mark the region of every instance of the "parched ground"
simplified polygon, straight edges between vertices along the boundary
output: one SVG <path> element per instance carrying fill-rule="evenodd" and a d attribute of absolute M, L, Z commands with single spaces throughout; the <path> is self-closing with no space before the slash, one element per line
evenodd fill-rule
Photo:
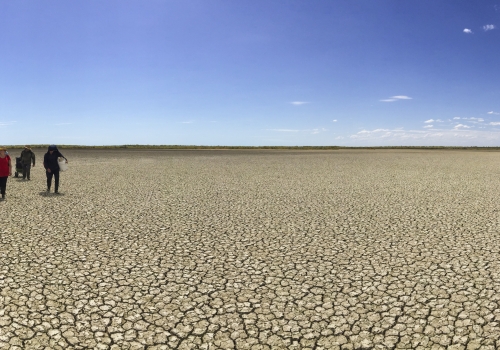
<path fill-rule="evenodd" d="M 9 178 L 6 199 L 0 206 L 0 349 L 411 349 L 500 349 L 500 152 L 458 151 L 348 150 L 334 151 L 138 150 L 92 151 L 62 150 L 70 162 L 68 171 L 61 174 L 60 195 L 45 193 L 45 177 L 42 165 L 43 153 L 40 149 L 30 182 Z"/>

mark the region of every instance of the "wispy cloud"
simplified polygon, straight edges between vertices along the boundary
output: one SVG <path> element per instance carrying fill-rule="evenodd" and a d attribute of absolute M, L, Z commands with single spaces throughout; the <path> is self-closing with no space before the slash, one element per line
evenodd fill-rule
<path fill-rule="evenodd" d="M 459 128 L 467 129 L 471 127 L 463 124 L 458 124 L 454 126 L 454 129 L 461 129 Z"/>
<path fill-rule="evenodd" d="M 484 31 L 487 31 L 495 29 L 495 25 L 491 24 L 487 24 L 489 25 L 485 25 L 482 27 Z"/>
<path fill-rule="evenodd" d="M 365 140 L 374 139 L 379 139 L 383 140 L 394 136 L 395 135 L 404 134 L 405 132 L 404 130 L 398 129 L 394 130 L 386 129 L 378 128 L 380 129 L 368 130 L 362 130 L 355 134 L 350 136 L 351 139 Z"/>
<path fill-rule="evenodd" d="M 334 119 L 333 122 L 337 122 L 337 119 Z"/>
<path fill-rule="evenodd" d="M 304 129 L 290 129 L 283 128 L 279 129 L 265 129 L 268 131 L 280 132 L 291 133 L 297 133 L 299 132 L 304 133 L 317 134 L 328 131 L 328 129 L 324 128 Z"/>
<path fill-rule="evenodd" d="M 383 99 L 378 101 L 385 102 L 392 102 L 400 100 L 408 100 L 412 99 L 411 97 L 403 95 L 396 95 L 398 96 L 393 96 L 387 99 Z"/>
<path fill-rule="evenodd" d="M 0 126 L 6 126 L 11 125 L 17 122 L 15 121 L 0 121 Z"/>
<path fill-rule="evenodd" d="M 500 122 L 490 122 L 489 125 L 495 126 L 500 125 Z"/>
<path fill-rule="evenodd" d="M 437 122 L 437 123 L 441 123 L 444 121 L 440 119 L 429 119 L 425 121 L 424 122 L 424 123 L 428 123 L 426 124 Z"/>
<path fill-rule="evenodd" d="M 472 122 L 473 123 L 479 123 L 484 122 L 484 119 L 482 118 L 472 117 L 468 118 L 462 117 L 454 117 L 453 120 L 467 120 Z"/>
<path fill-rule="evenodd" d="M 424 126 L 424 128 L 431 128 L 434 126 L 432 125 L 428 125 Z"/>
<path fill-rule="evenodd" d="M 390 132 L 390 129 L 383 129 L 379 128 L 379 129 L 372 130 L 370 131 L 365 129 L 358 132 L 357 135 L 361 135 L 374 134 L 384 132 Z"/>
<path fill-rule="evenodd" d="M 500 130 L 491 127 L 491 130 L 480 130 L 462 127 L 457 128 L 445 129 L 434 129 L 428 128 L 424 130 L 409 130 L 385 129 L 363 130 L 350 136 L 349 139 L 357 145 L 411 145 L 415 146 L 420 145 L 486 145 L 491 146 L 498 145 L 500 138 Z M 498 122 L 495 126 L 500 126 L 500 122 Z"/>
<path fill-rule="evenodd" d="M 487 114 L 500 115 L 500 113 L 492 111 L 488 112 L 487 113 Z"/>
<path fill-rule="evenodd" d="M 327 129 L 323 128 L 316 128 L 318 129 L 313 129 L 311 130 L 311 134 L 317 134 L 327 131 Z"/>
<path fill-rule="evenodd" d="M 293 101 L 289 103 L 296 106 L 305 105 L 303 104 L 307 104 L 310 102 L 304 101 Z"/>
<path fill-rule="evenodd" d="M 191 124 L 195 122 L 192 121 L 183 121 L 179 123 L 186 124 Z"/>
<path fill-rule="evenodd" d="M 299 132 L 299 130 L 297 129 L 266 129 L 269 131 L 284 132 Z"/>
<path fill-rule="evenodd" d="M 462 31 L 467 34 L 472 34 L 473 33 L 471 29 L 466 28 Z"/>

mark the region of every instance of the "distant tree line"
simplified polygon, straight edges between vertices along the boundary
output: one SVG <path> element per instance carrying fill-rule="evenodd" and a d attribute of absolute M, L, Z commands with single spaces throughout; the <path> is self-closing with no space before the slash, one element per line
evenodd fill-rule
<path fill-rule="evenodd" d="M 190 150 L 231 149 L 242 149 L 256 150 L 260 149 L 281 150 L 331 150 L 354 149 L 376 150 L 379 149 L 406 149 L 429 150 L 500 150 L 500 146 L 490 147 L 485 147 L 471 146 L 467 147 L 463 146 L 386 146 L 364 147 L 329 146 L 213 146 L 191 145 L 137 145 L 96 145 L 92 146 L 84 145 L 58 145 L 59 148 L 64 149 L 167 149 L 183 149 Z M 6 147 L 9 149 L 20 149 L 24 148 L 24 145 L 11 145 Z M 38 145 L 31 145 L 32 148 L 46 148 L 50 145 L 40 144 Z"/>

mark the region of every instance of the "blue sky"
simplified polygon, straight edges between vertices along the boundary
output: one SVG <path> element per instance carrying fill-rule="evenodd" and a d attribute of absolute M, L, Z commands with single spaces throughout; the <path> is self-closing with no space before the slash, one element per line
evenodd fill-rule
<path fill-rule="evenodd" d="M 402 145 L 445 145 L 500 146 L 500 1 L 444 0 L 362 0 L 301 1 L 255 0 L 187 0 L 183 1 L 153 0 L 71 0 L 0 0 L 0 144 L 39 144 L 44 143 L 94 145 L 148 144 L 195 145 L 343 145 L 347 146 Z"/>

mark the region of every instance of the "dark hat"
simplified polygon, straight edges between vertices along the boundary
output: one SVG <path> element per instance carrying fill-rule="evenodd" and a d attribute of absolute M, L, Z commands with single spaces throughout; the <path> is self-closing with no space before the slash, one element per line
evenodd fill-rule
<path fill-rule="evenodd" d="M 49 146 L 48 149 L 49 151 L 53 151 L 57 150 L 57 146 L 53 144 Z"/>

